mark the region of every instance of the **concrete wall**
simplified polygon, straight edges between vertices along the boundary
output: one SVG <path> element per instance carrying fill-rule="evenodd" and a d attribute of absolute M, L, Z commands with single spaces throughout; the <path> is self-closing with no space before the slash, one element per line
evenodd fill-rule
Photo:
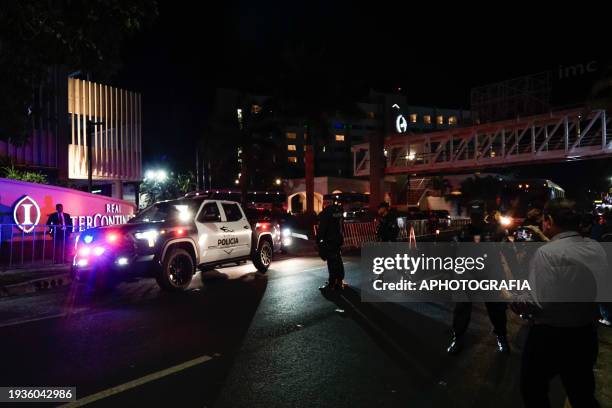
<path fill-rule="evenodd" d="M 0 178 L 0 224 L 21 224 L 25 226 L 38 223 L 42 224 L 46 223 L 49 215 L 55 212 L 55 206 L 59 203 L 63 204 L 65 213 L 70 214 L 73 218 L 75 229 L 127 222 L 135 213 L 136 209 L 133 203 L 104 196 L 86 193 L 76 190 L 60 187 Z"/>

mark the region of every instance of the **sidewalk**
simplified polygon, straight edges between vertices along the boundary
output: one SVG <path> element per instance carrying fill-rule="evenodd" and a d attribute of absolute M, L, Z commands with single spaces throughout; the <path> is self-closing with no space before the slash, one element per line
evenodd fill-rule
<path fill-rule="evenodd" d="M 32 293 L 52 288 L 66 285 L 71 282 L 70 273 L 70 264 L 62 264 L 60 265 L 49 265 L 4 271 L 0 271 L 0 297 L 11 296 L 15 296 Z"/>

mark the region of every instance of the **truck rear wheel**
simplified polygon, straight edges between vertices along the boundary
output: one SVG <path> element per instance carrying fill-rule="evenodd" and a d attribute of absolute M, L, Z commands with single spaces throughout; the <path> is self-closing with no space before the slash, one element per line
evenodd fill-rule
<path fill-rule="evenodd" d="M 195 263 L 190 253 L 184 249 L 180 248 L 171 248 L 165 258 L 161 269 L 158 273 L 156 277 L 157 282 L 162 289 L 171 292 L 177 292 L 186 290 L 189 286 L 195 271 Z"/>
<path fill-rule="evenodd" d="M 253 263 L 259 272 L 265 273 L 268 269 L 271 263 L 273 255 L 273 250 L 272 245 L 268 239 L 261 239 L 257 249 L 253 255 Z"/>

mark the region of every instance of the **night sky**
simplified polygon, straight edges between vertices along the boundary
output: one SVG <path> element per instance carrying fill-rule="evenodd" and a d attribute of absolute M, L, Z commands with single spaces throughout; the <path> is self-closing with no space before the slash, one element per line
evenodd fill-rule
<path fill-rule="evenodd" d="M 155 24 L 124 45 L 124 67 L 115 79 L 117 84 L 142 93 L 144 106 L 144 164 L 151 165 L 164 162 L 169 168 L 180 171 L 191 169 L 196 161 L 192 141 L 203 134 L 216 87 L 238 88 L 263 93 L 275 86 L 284 52 L 301 47 L 325 60 L 329 74 L 342 79 L 347 90 L 356 96 L 367 94 L 369 87 L 384 91 L 400 87 L 410 103 L 446 107 L 469 108 L 470 87 L 555 68 L 559 64 L 579 63 L 602 56 L 596 38 L 606 38 L 595 30 L 595 20 L 587 29 L 579 24 L 570 26 L 557 18 L 526 17 L 527 13 L 511 16 L 501 10 L 495 18 L 477 18 L 469 22 L 441 4 L 438 9 L 420 9 L 411 3 L 401 7 L 374 2 L 362 7 L 347 1 L 270 2 L 223 2 L 214 6 L 204 2 L 205 8 L 195 9 L 192 3 L 159 1 L 160 14 Z M 304 81 L 318 81 L 322 78 L 311 77 Z"/>

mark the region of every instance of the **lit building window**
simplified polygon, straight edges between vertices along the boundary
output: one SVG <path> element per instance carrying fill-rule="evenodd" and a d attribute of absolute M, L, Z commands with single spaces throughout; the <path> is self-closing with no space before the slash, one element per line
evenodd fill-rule
<path fill-rule="evenodd" d="M 417 121 L 417 114 L 410 114 L 409 116 L 411 124 L 412 123 L 416 123 Z"/>
<path fill-rule="evenodd" d="M 291 139 L 293 140 L 297 138 L 297 137 L 296 133 L 292 132 L 288 132 L 286 133 L 287 139 Z"/>
<path fill-rule="evenodd" d="M 425 124 L 430 125 L 432 122 L 431 115 L 424 115 L 423 120 Z"/>
<path fill-rule="evenodd" d="M 338 142 L 343 142 L 345 141 L 345 137 L 344 135 L 340 135 L 336 134 L 335 136 L 335 140 Z"/>
<path fill-rule="evenodd" d="M 323 146 L 322 148 L 322 152 L 325 153 L 326 151 L 326 146 Z"/>
<path fill-rule="evenodd" d="M 308 138 L 308 133 L 304 133 L 304 140 L 307 140 Z"/>
<path fill-rule="evenodd" d="M 303 149 L 306 153 L 307 149 L 307 145 L 304 145 L 303 148 Z"/>
<path fill-rule="evenodd" d="M 444 117 L 442 115 L 438 115 L 436 118 L 436 120 L 437 124 L 442 125 L 444 124 Z"/>
<path fill-rule="evenodd" d="M 375 115 L 376 116 L 374 112 L 367 112 L 367 118 L 370 119 L 375 119 Z"/>
<path fill-rule="evenodd" d="M 288 157 L 288 162 L 291 163 L 297 163 L 297 157 Z"/>
<path fill-rule="evenodd" d="M 457 117 L 455 116 L 450 116 L 448 119 L 448 124 L 451 125 L 456 125 L 457 123 Z"/>
<path fill-rule="evenodd" d="M 289 144 L 287 147 L 288 151 L 296 151 L 296 145 L 294 144 Z"/>

